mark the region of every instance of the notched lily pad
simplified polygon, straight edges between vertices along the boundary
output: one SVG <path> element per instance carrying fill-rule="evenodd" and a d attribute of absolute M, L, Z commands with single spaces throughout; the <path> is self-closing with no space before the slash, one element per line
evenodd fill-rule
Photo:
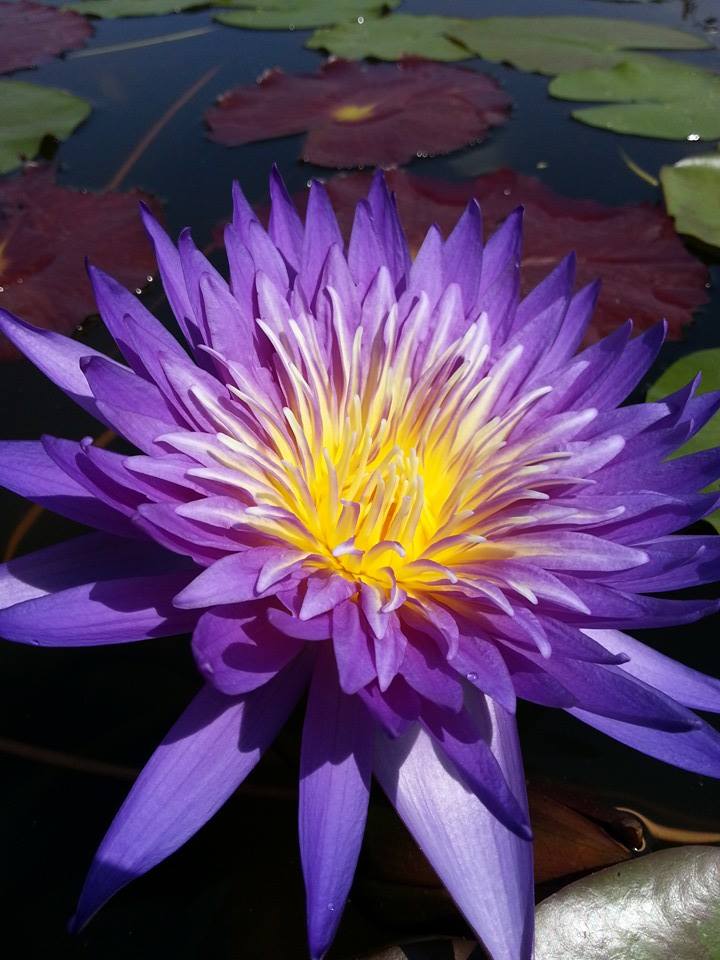
<path fill-rule="evenodd" d="M 708 70 L 660 57 L 636 55 L 607 69 L 582 70 L 557 76 L 550 84 L 549 91 L 555 98 L 595 102 L 603 101 L 606 105 L 573 110 L 573 117 L 587 124 L 621 133 L 679 140 L 715 139 L 720 137 L 720 75 Z"/>
<path fill-rule="evenodd" d="M 656 206 L 645 204 L 609 207 L 590 200 L 580 200 L 556 194 L 537 179 L 501 169 L 466 182 L 454 183 L 411 175 L 403 171 L 388 171 L 388 183 L 397 196 L 400 212 L 411 247 L 416 252 L 428 227 L 436 222 L 447 236 L 470 198 L 477 197 L 483 210 L 486 236 L 517 206 L 524 205 L 524 244 L 521 276 L 524 294 L 534 287 L 572 249 L 577 255 L 577 286 L 599 279 L 603 282 L 589 337 L 596 340 L 632 317 L 638 330 L 667 318 L 671 336 L 677 338 L 692 316 L 692 311 L 707 301 L 707 268 L 689 253 L 675 231 L 672 219 Z M 355 203 L 367 193 L 369 178 L 365 173 L 333 178 L 326 186 L 348 232 Z"/>
<path fill-rule="evenodd" d="M 648 390 L 647 401 L 658 401 L 688 384 L 700 372 L 702 376 L 699 392 L 703 393 L 720 389 L 720 349 L 709 349 L 691 353 L 682 357 L 671 365 Z M 672 454 L 673 458 L 720 446 L 720 415 L 716 414 L 686 443 Z M 704 518 L 720 532 L 720 509 Z M 720 490 L 720 480 L 713 483 L 706 489 L 710 491 Z"/>
<path fill-rule="evenodd" d="M 0 306 L 39 326 L 70 334 L 88 316 L 96 312 L 94 297 L 83 266 L 85 255 L 98 266 L 111 272 L 122 283 L 131 288 L 143 287 L 154 267 L 154 257 L 140 222 L 138 205 L 141 198 L 158 208 L 151 198 L 139 192 L 94 194 L 55 185 L 52 168 L 47 167 L 27 168 L 22 176 L 0 182 Z M 0 342 L 0 360 L 16 355 L 7 342 Z"/>
<path fill-rule="evenodd" d="M 534 17 L 497 17 L 474 19 L 400 14 L 383 20 L 361 24 L 344 24 L 316 32 L 307 44 L 310 48 L 321 48 L 344 57 L 371 57 L 394 60 L 403 54 L 455 60 L 476 56 L 495 62 L 506 62 L 520 69 L 552 75 L 565 71 L 610 66 L 627 57 L 627 51 L 649 49 L 701 49 L 710 46 L 705 39 L 686 32 L 644 22 L 593 17 L 548 16 Z"/>
<path fill-rule="evenodd" d="M 506 122 L 511 101 L 494 80 L 474 70 L 455 68 L 425 61 L 409 60 L 393 65 L 371 65 L 339 60 L 327 61 L 316 74 L 291 76 L 278 69 L 265 73 L 257 83 L 230 90 L 205 115 L 212 140 L 227 145 L 237 145 L 309 131 L 302 152 L 304 161 L 337 168 L 404 163 L 417 155 L 443 154 L 484 138 L 490 127 Z"/>
<path fill-rule="evenodd" d="M 386 11 L 399 5 L 400 0 L 234 0 L 230 6 L 240 8 L 216 14 L 214 19 L 223 24 L 239 28 L 280 30 L 313 28 L 345 22 L 364 23 L 366 18 L 378 17 Z"/>
<path fill-rule="evenodd" d="M 38 153 L 42 141 L 47 135 L 62 140 L 66 139 L 82 121 L 88 117 L 91 109 L 88 102 L 63 90 L 12 80 L 0 80 L 0 174 L 20 166 L 23 159 L 31 159 Z"/>
<path fill-rule="evenodd" d="M 660 171 L 660 179 L 668 212 L 674 217 L 677 230 L 681 233 L 693 237 L 710 246 L 720 248 L 720 152 L 686 158 L 673 165 L 663 166 Z"/>
<path fill-rule="evenodd" d="M 569 885 L 543 902 L 536 911 L 536 960 L 690 960 L 716 960 L 720 954 L 720 850 L 712 847 L 682 847 L 662 851 L 606 869 Z"/>
<path fill-rule="evenodd" d="M 25 0 L 18 2 L 0 2 L 0 74 L 36 66 L 66 51 L 83 46 L 92 33 L 92 28 L 85 19 L 70 11 L 62 11 L 50 6 Z"/>

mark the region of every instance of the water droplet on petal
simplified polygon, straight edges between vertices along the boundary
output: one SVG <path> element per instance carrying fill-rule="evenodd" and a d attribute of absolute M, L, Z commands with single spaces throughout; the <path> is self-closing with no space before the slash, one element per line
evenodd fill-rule
<path fill-rule="evenodd" d="M 138 296 L 139 295 L 142 293 L 142 288 L 138 287 L 136 289 L 135 287 L 135 292 Z"/>
<path fill-rule="evenodd" d="M 335 910 L 335 905 L 333 902 L 329 902 L 331 903 L 328 903 L 327 907 L 330 912 L 334 912 Z"/>
<path fill-rule="evenodd" d="M 476 682 L 478 678 L 478 674 L 475 672 L 470 672 L 466 674 L 466 679 L 472 683 Z"/>

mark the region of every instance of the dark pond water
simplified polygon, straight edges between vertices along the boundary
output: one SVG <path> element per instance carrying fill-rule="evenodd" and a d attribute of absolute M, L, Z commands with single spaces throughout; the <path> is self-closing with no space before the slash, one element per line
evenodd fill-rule
<path fill-rule="evenodd" d="M 206 829 L 173 858 L 115 899 L 79 938 L 64 934 L 87 865 L 131 778 L 198 685 L 187 643 L 164 639 L 143 644 L 79 651 L 48 651 L 0 645 L 0 881 L 1 949 L 7 958 L 226 958 L 290 960 L 304 956 L 303 899 L 295 836 L 296 743 L 292 727 L 250 779 L 248 789 L 233 799 Z M 198 96 L 178 113 L 133 168 L 123 186 L 139 186 L 162 197 L 172 232 L 190 224 L 200 247 L 209 241 L 213 226 L 227 215 L 231 179 L 238 177 L 251 201 L 265 198 L 267 169 L 277 160 L 292 192 L 323 171 L 296 162 L 299 137 L 227 150 L 205 139 L 200 115 L 218 94 L 278 64 L 288 71 L 314 70 L 321 57 L 302 48 L 307 32 L 246 32 L 219 27 L 204 35 L 160 46 L 59 60 L 17 77 L 66 88 L 92 101 L 93 117 L 58 150 L 59 182 L 95 190 L 105 186 L 145 132 L 178 96 L 213 66 L 220 69 Z M 707 149 L 707 145 L 618 137 L 568 120 L 569 104 L 547 98 L 547 79 L 478 61 L 471 64 L 498 78 L 516 102 L 512 120 L 480 146 L 411 164 L 412 171 L 452 179 L 468 178 L 504 165 L 537 176 L 560 193 L 616 204 L 657 200 L 657 191 L 628 170 L 619 153 L 621 144 L 646 170 Z M 526 708 L 520 714 L 528 774 L 582 787 L 590 793 L 638 810 L 671 827 L 720 831 L 720 786 L 643 757 L 592 732 L 565 715 Z M 410 896 L 366 865 L 362 870 L 332 956 L 355 957 L 367 945 L 409 934 L 462 931 L 462 924 L 436 891 Z M 711 3 L 624 4 L 574 0 L 405 0 L 403 11 L 475 15 L 549 13 L 641 18 L 673 26 L 693 26 L 717 12 Z M 1 367 L 0 400 L 4 437 L 33 438 L 45 433 L 76 437 L 98 432 L 95 425 L 23 362 Z M 89 49 L 211 25 L 209 12 L 98 23 Z M 720 675 L 718 620 L 651 636 L 652 642 L 690 664 Z M 718 267 L 711 302 L 698 313 L 683 342 L 666 347 L 654 374 L 681 352 L 720 344 Z M 45 515 L 22 542 L 25 551 L 67 536 L 70 525 Z M 3 544 L 27 508 L 21 501 L 3 494 L 0 540 Z M 103 348 L 108 343 L 99 325 L 88 323 L 82 336 Z M 157 303 L 157 290 L 149 289 L 147 302 Z"/>

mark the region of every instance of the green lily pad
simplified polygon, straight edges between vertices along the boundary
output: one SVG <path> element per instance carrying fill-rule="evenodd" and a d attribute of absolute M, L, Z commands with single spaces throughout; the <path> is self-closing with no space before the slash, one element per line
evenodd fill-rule
<path fill-rule="evenodd" d="M 675 221 L 678 232 L 691 236 L 711 246 L 720 248 L 720 152 L 684 158 L 674 165 L 662 166 L 659 175 L 664 194 L 666 208 Z"/>
<path fill-rule="evenodd" d="M 567 71 L 611 65 L 626 57 L 628 50 L 653 49 L 683 50 L 704 48 L 710 45 L 705 40 L 688 33 L 644 22 L 590 17 L 545 16 L 541 17 L 500 17 L 466 22 L 461 41 L 485 59 L 498 62 L 507 62 L 520 69 L 552 75 Z"/>
<path fill-rule="evenodd" d="M 702 378 L 699 393 L 720 390 L 720 349 L 708 349 L 684 356 L 672 364 L 648 390 L 647 400 L 653 402 L 658 401 L 689 383 L 700 371 Z M 681 456 L 720 446 L 720 414 L 716 414 L 699 432 L 673 454 L 674 457 Z M 720 509 L 705 518 L 720 532 Z M 707 487 L 709 491 L 720 490 L 720 479 Z"/>
<path fill-rule="evenodd" d="M 408 56 L 416 56 L 434 60 L 448 62 L 471 58 L 477 55 L 449 33 L 462 34 L 462 25 L 467 21 L 441 16 L 423 16 L 407 14 L 400 14 L 380 19 L 370 20 L 363 23 L 343 23 L 329 28 L 317 30 L 306 43 L 308 48 L 326 50 L 344 59 L 362 59 L 367 57 L 394 62 Z"/>
<path fill-rule="evenodd" d="M 667 849 L 606 869 L 569 885 L 543 902 L 536 911 L 535 960 L 670 960 L 716 960 L 720 955 L 720 900 L 717 895 L 720 882 L 720 850 L 707 846 Z"/>
<path fill-rule="evenodd" d="M 321 48 L 339 56 L 354 58 L 370 57 L 392 61 L 404 55 L 416 55 L 433 59 L 458 60 L 477 55 L 494 62 L 506 62 L 520 69 L 553 75 L 566 71 L 610 66 L 626 58 L 629 50 L 654 49 L 690 50 L 709 47 L 707 40 L 689 33 L 638 21 L 588 17 L 548 16 L 536 17 L 497 17 L 474 19 L 399 14 L 395 16 L 362 24 L 343 24 L 316 32 L 306 45 L 314 49 Z"/>
<path fill-rule="evenodd" d="M 38 152 L 44 136 L 50 135 L 59 140 L 65 140 L 80 123 L 88 117 L 91 108 L 88 102 L 63 90 L 12 80 L 0 80 L 0 174 L 21 166 L 22 158 L 33 158 Z"/>
<path fill-rule="evenodd" d="M 79 0 L 79 2 L 68 4 L 62 9 L 72 10 L 81 14 L 106 19 L 162 15 L 210 5 L 210 0 Z"/>
<path fill-rule="evenodd" d="M 714 139 L 720 137 L 720 74 L 661 57 L 636 55 L 607 69 L 584 70 L 560 75 L 550 83 L 549 92 L 556 98 L 589 101 L 606 101 L 607 105 L 574 110 L 572 116 L 585 123 L 622 133 L 669 139 Z"/>
<path fill-rule="evenodd" d="M 236 0 L 231 6 L 241 8 L 214 15 L 214 19 L 223 24 L 235 27 L 254 29 L 304 29 L 336 24 L 346 20 L 362 26 L 366 18 L 379 17 L 386 9 L 397 7 L 401 0 L 246 0 Z"/>

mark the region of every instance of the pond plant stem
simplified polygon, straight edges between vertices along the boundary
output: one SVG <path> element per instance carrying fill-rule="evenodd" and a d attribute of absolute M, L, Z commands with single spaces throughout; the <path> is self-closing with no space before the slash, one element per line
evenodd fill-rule
<path fill-rule="evenodd" d="M 212 26 L 205 27 L 152 37 L 139 40 L 103 46 L 86 48 L 68 54 L 68 59 L 84 58 L 137 49 L 183 40 L 206 35 L 218 29 Z"/>
<path fill-rule="evenodd" d="M 119 188 L 131 170 L 164 128 L 170 121 L 218 72 L 220 66 L 216 66 L 207 71 L 175 100 L 158 120 L 151 126 L 113 176 L 104 189 L 108 192 Z"/>

